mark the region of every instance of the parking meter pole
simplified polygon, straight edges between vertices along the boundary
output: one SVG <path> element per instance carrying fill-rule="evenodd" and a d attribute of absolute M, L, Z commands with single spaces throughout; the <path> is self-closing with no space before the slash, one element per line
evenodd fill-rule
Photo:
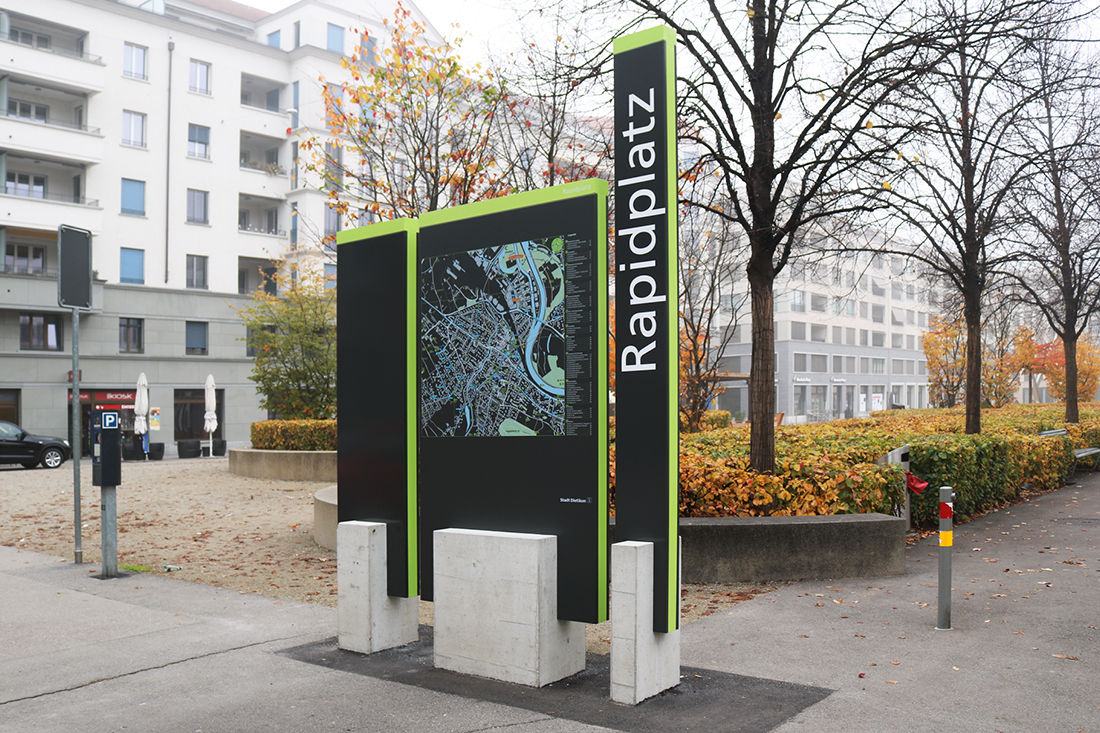
<path fill-rule="evenodd" d="M 101 486 L 101 507 L 102 567 L 103 577 L 114 577 L 118 576 L 117 553 L 117 527 L 116 486 Z"/>
<path fill-rule="evenodd" d="M 72 308 L 72 332 L 71 336 L 72 348 L 71 420 L 72 424 L 71 441 L 73 472 L 74 514 L 74 562 L 78 564 L 82 563 L 81 499 L 80 484 L 81 426 L 80 378 L 79 363 L 79 328 L 80 312 L 78 308 Z"/>
<path fill-rule="evenodd" d="M 939 488 L 939 515 L 940 519 L 939 530 L 940 547 L 939 553 L 938 602 L 938 614 L 936 630 L 951 630 L 951 595 L 952 573 L 953 531 L 953 505 L 954 493 L 951 486 L 944 486 Z"/>

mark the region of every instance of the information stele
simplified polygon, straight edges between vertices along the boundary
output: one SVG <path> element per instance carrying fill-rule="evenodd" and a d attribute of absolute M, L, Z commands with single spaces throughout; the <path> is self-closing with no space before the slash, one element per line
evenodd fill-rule
<path fill-rule="evenodd" d="M 641 541 L 654 543 L 654 632 L 669 632 L 679 628 L 678 483 L 679 475 L 678 421 L 677 157 L 675 119 L 675 34 L 669 27 L 661 26 L 614 40 L 615 171 L 616 431 L 616 541 Z"/>
<path fill-rule="evenodd" d="M 559 619 L 594 623 L 607 619 L 607 393 L 606 181 L 592 179 L 428 213 L 420 218 L 418 242 L 418 428 L 422 598 L 433 599 L 432 532 L 453 528 L 557 535 L 557 598 Z"/>
<path fill-rule="evenodd" d="M 408 598 L 418 595 L 417 470 L 415 402 L 416 379 L 415 338 L 415 262 L 417 221 L 409 219 L 382 222 L 337 234 L 337 254 L 341 277 L 337 291 L 338 389 L 339 420 L 338 443 L 338 521 L 356 520 L 382 522 L 387 525 L 387 593 L 392 596 Z"/>

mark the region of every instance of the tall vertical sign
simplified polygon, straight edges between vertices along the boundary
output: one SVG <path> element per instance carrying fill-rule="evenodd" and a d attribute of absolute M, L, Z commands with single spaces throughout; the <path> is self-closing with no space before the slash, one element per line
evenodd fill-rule
<path fill-rule="evenodd" d="M 338 442 L 338 519 L 383 522 L 387 525 L 387 594 L 408 599 L 418 594 L 416 420 L 411 410 L 415 402 L 415 296 L 414 273 L 417 221 L 406 219 L 378 223 L 337 234 L 338 265 L 342 275 L 338 289 L 338 403 L 340 407 Z"/>
<path fill-rule="evenodd" d="M 614 45 L 615 164 L 616 444 L 616 540 L 654 542 L 654 632 L 668 632 L 679 628 L 678 536 L 678 405 L 677 170 L 675 115 L 675 32 L 661 26 L 617 39 Z"/>

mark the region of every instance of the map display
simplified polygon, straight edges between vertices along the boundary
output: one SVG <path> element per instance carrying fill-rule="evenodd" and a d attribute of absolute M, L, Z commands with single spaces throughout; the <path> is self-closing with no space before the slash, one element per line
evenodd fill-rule
<path fill-rule="evenodd" d="M 590 360 L 570 315 L 590 317 L 578 312 L 584 301 L 570 292 L 579 273 L 583 291 L 591 269 L 585 266 L 592 243 L 563 234 L 420 259 L 420 435 L 427 437 L 485 437 L 587 435 L 590 429 L 589 410 L 576 410 L 578 394 L 574 378 L 589 370 L 576 359 Z"/>

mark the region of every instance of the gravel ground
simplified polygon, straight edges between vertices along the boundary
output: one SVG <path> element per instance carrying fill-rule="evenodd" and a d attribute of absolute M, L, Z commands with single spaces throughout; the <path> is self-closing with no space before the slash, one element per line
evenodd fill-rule
<path fill-rule="evenodd" d="M 229 473 L 227 458 L 124 462 L 121 485 L 117 489 L 118 563 L 120 567 L 252 593 L 336 607 L 336 555 L 312 540 L 313 494 L 328 484 L 321 482 L 281 481 L 237 476 Z M 73 559 L 75 541 L 72 463 L 55 470 L 0 466 L 0 544 Z M 783 583 L 738 583 L 717 585 L 684 584 L 682 594 L 682 621 L 687 623 L 780 587 Z M 98 572 L 101 556 L 99 488 L 92 486 L 90 462 L 81 465 L 81 512 L 83 557 L 91 572 Z M 607 623 L 588 627 L 588 650 L 607 654 L 611 627 Z M 421 623 L 431 623 L 431 603 L 421 602 Z"/>

